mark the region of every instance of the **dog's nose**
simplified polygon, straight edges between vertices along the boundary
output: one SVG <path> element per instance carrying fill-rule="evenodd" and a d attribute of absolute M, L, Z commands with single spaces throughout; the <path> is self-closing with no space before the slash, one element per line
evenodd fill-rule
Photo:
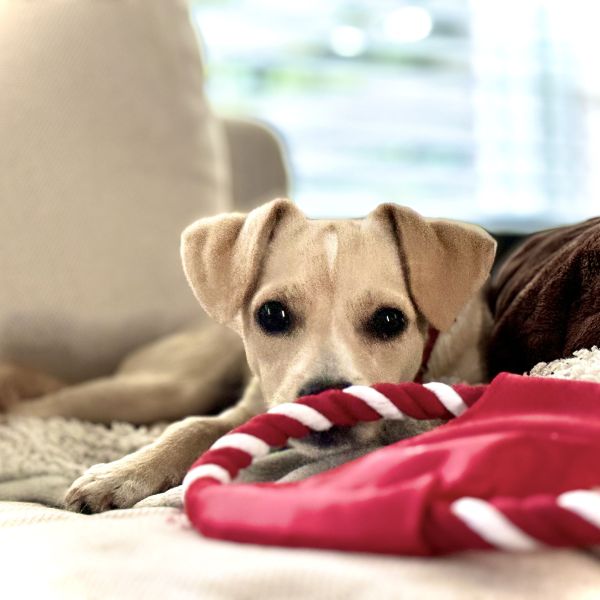
<path fill-rule="evenodd" d="M 331 380 L 322 378 L 320 379 L 315 379 L 308 382 L 299 390 L 298 397 L 309 395 L 314 395 L 329 389 L 343 389 L 352 385 L 351 382 L 344 380 Z"/>

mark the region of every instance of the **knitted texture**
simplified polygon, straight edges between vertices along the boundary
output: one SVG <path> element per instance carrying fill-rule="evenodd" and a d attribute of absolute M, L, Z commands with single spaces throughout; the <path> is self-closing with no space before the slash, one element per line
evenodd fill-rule
<path fill-rule="evenodd" d="M 62 506 L 65 493 L 71 483 L 93 464 L 113 461 L 153 441 L 164 428 L 164 424 L 151 427 L 137 427 L 124 423 L 115 423 L 109 427 L 71 419 L 58 418 L 44 419 L 24 417 L 10 417 L 4 422 L 0 422 L 0 499 L 8 500 L 32 501 L 58 507 Z"/>
<path fill-rule="evenodd" d="M 547 363 L 543 362 L 539 363 L 531 370 L 530 375 L 541 377 L 548 377 L 589 381 L 600 383 L 600 349 L 594 345 L 591 349 L 582 349 L 574 352 L 573 356 L 568 358 L 560 359 Z"/>

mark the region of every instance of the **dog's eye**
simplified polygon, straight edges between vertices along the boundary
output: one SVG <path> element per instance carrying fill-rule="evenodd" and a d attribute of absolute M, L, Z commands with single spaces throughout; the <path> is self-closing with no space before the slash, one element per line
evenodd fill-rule
<path fill-rule="evenodd" d="M 292 328 L 292 318 L 290 310 L 282 303 L 278 301 L 268 301 L 260 306 L 256 314 L 256 318 L 257 322 L 264 332 L 270 335 L 275 335 L 287 333 Z"/>
<path fill-rule="evenodd" d="M 403 312 L 398 309 L 389 307 L 382 307 L 373 313 L 366 325 L 367 332 L 373 337 L 383 340 L 391 339 L 399 335 L 406 329 L 407 323 L 407 319 Z"/>

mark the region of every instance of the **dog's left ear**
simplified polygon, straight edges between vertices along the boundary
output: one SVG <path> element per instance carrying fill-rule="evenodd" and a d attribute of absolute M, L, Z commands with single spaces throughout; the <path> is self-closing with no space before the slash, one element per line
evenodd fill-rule
<path fill-rule="evenodd" d="M 223 324 L 230 323 L 238 313 L 257 278 L 268 245 L 276 228 L 282 220 L 290 218 L 305 219 L 299 209 L 288 199 L 276 199 L 246 214 L 228 213 L 198 220 L 183 231 L 181 243 L 181 253 L 184 270 L 189 283 L 196 297 L 209 316 Z"/>
<path fill-rule="evenodd" d="M 465 305 L 482 286 L 489 274 L 492 266 L 496 248 L 496 241 L 480 227 L 459 222 L 426 219 L 411 209 L 393 204 L 379 205 L 368 218 L 387 221 L 391 226 L 397 240 L 404 266 L 408 271 L 408 277 L 413 297 L 420 310 L 431 325 L 440 331 L 449 329 Z"/>

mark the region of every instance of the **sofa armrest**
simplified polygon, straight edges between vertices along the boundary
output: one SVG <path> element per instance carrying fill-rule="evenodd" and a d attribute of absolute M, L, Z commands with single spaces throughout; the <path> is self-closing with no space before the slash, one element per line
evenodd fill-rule
<path fill-rule="evenodd" d="M 278 197 L 287 196 L 289 192 L 289 180 L 286 153 L 282 142 L 272 128 L 261 122 L 248 120 L 225 118 L 223 121 L 228 147 L 231 175 L 233 205 L 235 210 L 246 212 L 260 204 Z"/>

